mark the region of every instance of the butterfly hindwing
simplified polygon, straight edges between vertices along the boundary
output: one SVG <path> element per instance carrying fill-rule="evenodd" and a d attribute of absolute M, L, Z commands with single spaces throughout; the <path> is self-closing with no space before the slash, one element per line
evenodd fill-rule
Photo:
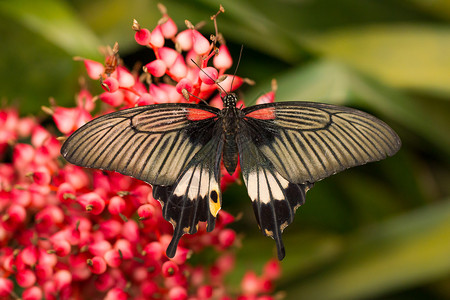
<path fill-rule="evenodd" d="M 249 196 L 251 198 L 255 216 L 262 233 L 273 238 L 277 245 L 278 258 L 282 260 L 285 255 L 284 247 L 281 236 L 284 229 L 293 221 L 296 209 L 301 205 L 304 204 L 306 191 L 313 186 L 310 184 L 298 184 L 292 183 L 280 175 L 271 162 L 265 157 L 252 140 L 245 125 L 237 136 L 240 158 L 240 162 L 243 178 L 246 185 Z"/>
<path fill-rule="evenodd" d="M 213 231 L 216 217 L 221 207 L 222 199 L 220 188 L 220 166 L 223 144 L 223 138 L 218 134 L 204 146 L 193 158 L 188 164 L 184 171 L 173 185 L 169 186 L 154 186 L 153 192 L 155 199 L 159 199 L 163 206 L 163 217 L 174 226 L 174 231 L 172 240 L 166 252 L 168 257 L 174 257 L 178 242 L 182 235 L 187 233 L 192 234 L 197 233 L 198 221 L 203 221 L 207 222 L 207 231 Z"/>
<path fill-rule="evenodd" d="M 61 150 L 62 155 L 70 162 L 79 166 L 116 171 L 156 185 L 172 185 L 183 171 L 188 163 L 201 148 L 212 138 L 213 130 L 219 110 L 213 107 L 190 104 L 163 104 L 159 105 L 143 106 L 122 110 L 96 118 L 83 126 L 71 135 L 64 144 Z"/>
<path fill-rule="evenodd" d="M 249 136 L 264 156 L 270 160 L 278 172 L 285 178 L 294 183 L 312 183 L 348 168 L 374 161 L 380 160 L 397 152 L 401 145 L 400 139 L 390 127 L 380 120 L 368 114 L 355 109 L 325 104 L 309 102 L 279 102 L 248 107 L 243 110 L 245 115 L 243 122 L 249 131 Z"/>

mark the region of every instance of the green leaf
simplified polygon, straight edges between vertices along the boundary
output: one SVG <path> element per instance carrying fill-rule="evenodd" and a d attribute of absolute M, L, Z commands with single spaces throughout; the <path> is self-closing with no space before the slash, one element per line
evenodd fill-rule
<path fill-rule="evenodd" d="M 298 281 L 297 285 L 291 285 L 287 291 L 288 299 L 358 299 L 379 296 L 402 288 L 425 283 L 430 280 L 448 275 L 450 268 L 450 222 L 450 199 L 428 207 L 424 207 L 388 221 L 366 228 L 348 239 L 346 248 L 339 257 L 335 258 L 335 263 L 313 277 L 304 278 Z"/>
<path fill-rule="evenodd" d="M 13 1 L 0 1 L 0 12 L 15 20 L 32 31 L 38 34 L 62 49 L 71 56 L 83 56 L 93 58 L 99 58 L 98 47 L 101 44 L 92 31 L 80 21 L 72 9 L 65 1 L 51 0 L 34 1 L 26 0 L 17 0 Z"/>
<path fill-rule="evenodd" d="M 450 27 L 446 26 L 414 24 L 408 24 L 390 25 L 377 25 L 343 28 L 320 34 L 307 34 L 300 37 L 309 47 L 327 57 L 339 60 L 366 72 L 381 81 L 396 87 L 429 91 L 439 94 L 448 95 L 450 91 L 450 33 Z"/>

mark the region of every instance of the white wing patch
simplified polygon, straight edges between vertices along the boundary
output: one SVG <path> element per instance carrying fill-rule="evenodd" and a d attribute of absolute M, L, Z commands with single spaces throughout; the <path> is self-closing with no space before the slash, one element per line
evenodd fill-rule
<path fill-rule="evenodd" d="M 244 176 L 244 180 L 248 190 L 248 193 L 252 201 L 259 201 L 265 204 L 269 203 L 273 200 L 285 200 L 286 198 L 284 191 L 288 186 L 289 182 L 285 179 L 277 172 L 274 170 L 271 172 L 270 170 L 261 168 L 261 169 L 250 172 L 248 176 Z"/>
<path fill-rule="evenodd" d="M 194 165 L 187 170 L 182 176 L 176 185 L 173 193 L 175 196 L 182 197 L 186 194 L 189 201 L 198 201 L 198 199 L 204 199 L 208 202 L 210 213 L 215 217 L 216 217 L 221 207 L 221 198 L 220 185 L 214 176 L 208 172 L 208 169 L 202 167 L 202 165 Z"/>

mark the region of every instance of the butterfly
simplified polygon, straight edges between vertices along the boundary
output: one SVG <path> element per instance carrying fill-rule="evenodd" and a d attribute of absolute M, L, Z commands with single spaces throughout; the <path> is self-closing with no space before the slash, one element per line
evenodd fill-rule
<path fill-rule="evenodd" d="M 204 104 L 182 103 L 157 104 L 126 109 L 101 116 L 87 123 L 72 134 L 62 146 L 61 153 L 70 163 L 84 167 L 115 171 L 144 181 L 153 186 L 153 197 L 161 202 L 163 217 L 174 226 L 174 234 L 165 254 L 172 259 L 182 234 L 196 234 L 200 220 L 207 223 L 207 232 L 214 229 L 217 215 L 222 205 L 220 182 L 222 161 L 228 174 L 233 174 L 239 164 L 260 230 L 275 240 L 279 261 L 285 257 L 285 251 L 281 235 L 284 229 L 293 222 L 295 210 L 305 202 L 305 194 L 317 181 L 348 168 L 383 159 L 396 153 L 402 145 L 399 136 L 384 122 L 364 112 L 351 108 L 312 102 L 276 102 L 241 108 L 236 107 L 237 98 L 235 94 L 229 93 L 223 97 L 223 110 Z"/>

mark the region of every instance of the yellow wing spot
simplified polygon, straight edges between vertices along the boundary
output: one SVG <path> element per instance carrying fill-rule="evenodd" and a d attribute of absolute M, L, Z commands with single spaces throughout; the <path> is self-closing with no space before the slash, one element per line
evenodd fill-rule
<path fill-rule="evenodd" d="M 285 228 L 289 225 L 288 222 L 283 222 L 285 223 L 281 224 L 280 228 L 281 232 L 283 232 Z"/>
<path fill-rule="evenodd" d="M 266 229 L 263 231 L 265 231 L 265 235 L 271 237 L 273 237 L 273 232 Z"/>
<path fill-rule="evenodd" d="M 221 202 L 219 198 L 219 194 L 216 190 L 212 190 L 210 193 L 209 202 L 210 213 L 215 217 L 216 217 L 218 213 L 221 208 Z"/>

